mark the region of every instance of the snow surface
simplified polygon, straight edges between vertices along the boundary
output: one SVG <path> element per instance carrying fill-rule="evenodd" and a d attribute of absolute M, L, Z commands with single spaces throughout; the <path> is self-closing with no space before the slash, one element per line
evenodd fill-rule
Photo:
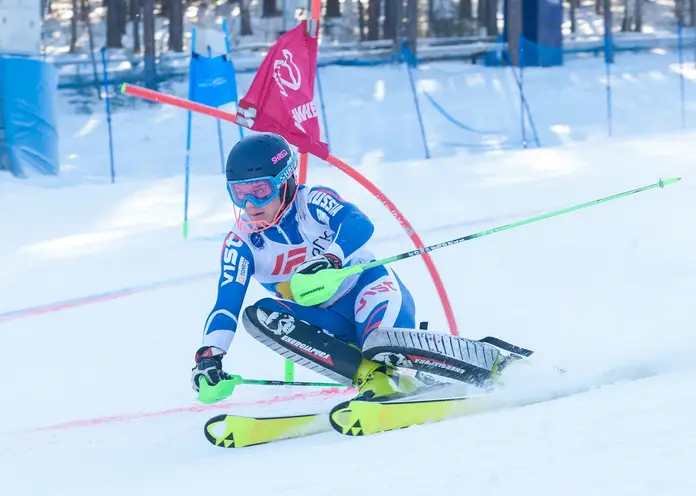
<path fill-rule="evenodd" d="M 427 113 L 435 159 L 423 160 L 405 88 L 394 83 L 378 94 L 361 81 L 390 81 L 392 68 L 331 70 L 323 81 L 325 91 L 347 92 L 352 77 L 355 95 L 328 108 L 336 155 L 347 158 L 393 200 L 429 244 L 675 177 L 684 178 L 678 183 L 437 251 L 432 254 L 452 300 L 461 334 L 476 338 L 491 334 L 535 350 L 535 367 L 514 373 L 504 394 L 513 406 L 498 411 L 364 438 L 348 438 L 332 433 L 240 450 L 217 449 L 206 441 L 201 428 L 207 419 L 222 412 L 259 415 L 329 408 L 347 393 L 241 386 L 231 400 L 215 406 L 199 406 L 189 385 L 190 370 L 205 318 L 214 301 L 220 245 L 234 218 L 221 175 L 214 120 L 195 116 L 190 239 L 181 240 L 185 113 L 168 107 L 120 109 L 114 117 L 118 177 L 109 185 L 107 141 L 103 114 L 78 115 L 62 101 L 61 128 L 62 176 L 57 178 L 36 177 L 22 181 L 0 174 L 0 345 L 5 373 L 0 375 L 0 478 L 3 495 L 185 494 L 222 490 L 236 494 L 339 495 L 365 491 L 380 493 L 586 495 L 691 495 L 695 491 L 696 427 L 695 320 L 692 306 L 696 287 L 694 152 L 696 132 L 682 130 L 665 102 L 670 95 L 648 85 L 660 81 L 645 58 L 624 56 L 645 78 L 625 79 L 626 93 L 614 93 L 623 110 L 619 136 L 605 139 L 602 117 L 583 121 L 583 86 L 554 87 L 582 72 L 582 62 L 547 71 L 537 78 L 536 125 L 549 136 L 553 125 L 566 125 L 574 139 L 548 148 L 474 154 L 440 144 L 463 134 Z M 379 227 L 373 246 L 379 257 L 411 249 L 409 239 L 380 203 L 336 170 L 312 161 L 309 181 L 334 186 L 365 209 Z M 282 379 L 283 361 L 240 330 L 225 364 L 229 371 L 250 378 Z M 421 259 L 408 259 L 393 266 L 416 295 L 418 318 L 445 332 L 446 321 Z M 131 289 L 120 298 L 35 315 L 11 314 L 15 310 L 122 289 Z M 501 103 L 481 92 L 470 108 L 464 91 L 460 100 L 441 94 L 453 112 L 466 110 L 478 125 L 487 124 L 486 108 Z M 320 379 L 319 375 L 297 368 L 298 380 Z M 546 373 L 555 364 L 569 370 L 562 378 Z M 494 82 L 501 72 L 472 68 Z M 260 287 L 253 285 L 247 303 L 263 296 Z M 238 131 L 225 125 L 227 148 Z M 502 92 L 512 103 L 515 92 Z"/>

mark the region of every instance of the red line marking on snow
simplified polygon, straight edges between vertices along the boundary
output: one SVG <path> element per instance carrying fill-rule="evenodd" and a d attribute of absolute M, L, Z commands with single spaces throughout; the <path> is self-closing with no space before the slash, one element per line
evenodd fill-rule
<path fill-rule="evenodd" d="M 118 290 L 57 302 L 12 311 L 3 313 L 0 313 L 0 323 L 8 322 L 19 319 L 68 309 L 112 300 L 150 291 L 181 285 L 201 279 L 214 276 L 218 274 L 217 272 L 205 273 L 182 277 L 165 281 L 156 282 L 133 287 L 123 288 Z"/>
<path fill-rule="evenodd" d="M 52 425 L 42 426 L 26 430 L 23 432 L 63 431 L 76 428 L 93 427 L 108 424 L 121 423 L 152 418 L 188 413 L 197 413 L 246 406 L 265 406 L 305 399 L 318 398 L 326 398 L 340 395 L 355 394 L 355 388 L 340 388 L 336 387 L 314 391 L 310 393 L 301 393 L 285 396 L 280 396 L 249 402 L 241 402 L 225 401 L 210 405 L 198 404 L 158 411 L 100 417 L 89 419 L 80 419 Z"/>
<path fill-rule="evenodd" d="M 5 314 L 0 314 L 0 323 L 15 320 L 22 318 L 41 315 L 47 313 L 59 311 L 67 309 L 116 299 L 132 295 L 140 291 L 126 291 L 122 292 L 83 298 L 77 300 L 54 303 L 39 307 L 33 307 Z"/>

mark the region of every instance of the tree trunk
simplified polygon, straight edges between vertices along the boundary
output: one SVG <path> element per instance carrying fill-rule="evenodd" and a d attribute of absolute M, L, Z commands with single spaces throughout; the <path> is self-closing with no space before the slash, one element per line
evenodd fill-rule
<path fill-rule="evenodd" d="M 624 8 L 624 14 L 621 27 L 621 32 L 626 32 L 631 31 L 632 27 L 631 11 L 630 0 L 623 0 Z"/>
<path fill-rule="evenodd" d="M 472 35 L 473 21 L 473 13 L 472 0 L 460 0 L 458 8 L 459 26 L 459 34 L 462 36 L 468 36 Z"/>
<path fill-rule="evenodd" d="M 262 17 L 265 18 L 272 17 L 276 17 L 280 15 L 277 8 L 276 4 L 276 0 L 263 0 L 262 7 Z"/>
<path fill-rule="evenodd" d="M 168 45 L 169 49 L 175 52 L 183 52 L 183 17 L 184 13 L 183 4 L 183 0 L 171 0 L 169 15 L 169 36 Z"/>
<path fill-rule="evenodd" d="M 71 41 L 69 51 L 71 52 L 75 52 L 77 48 L 78 26 L 79 11 L 78 8 L 78 0 L 72 0 L 72 7 L 71 30 Z"/>
<path fill-rule="evenodd" d="M 436 32 L 434 16 L 434 0 L 427 0 L 427 24 L 426 37 L 431 37 L 436 36 Z"/>
<path fill-rule="evenodd" d="M 486 26 L 486 22 L 487 4 L 489 0 L 479 0 L 477 6 L 477 32 Z"/>
<path fill-rule="evenodd" d="M 146 87 L 154 89 L 156 86 L 156 71 L 155 33 L 154 0 L 143 0 L 143 27 L 144 49 L 144 77 Z"/>
<path fill-rule="evenodd" d="M 406 37 L 406 44 L 413 54 L 417 57 L 417 48 L 418 26 L 418 0 L 407 0 L 407 4 L 404 18 L 406 23 L 405 29 Z"/>
<path fill-rule="evenodd" d="M 131 20 L 132 24 L 133 42 L 133 53 L 140 53 L 141 49 L 140 34 L 140 15 L 141 8 L 140 4 L 141 0 L 130 0 Z"/>
<path fill-rule="evenodd" d="M 523 29 L 523 9 L 522 0 L 509 0 L 504 4 L 505 28 L 506 26 L 505 41 L 507 44 L 507 52 L 509 56 L 509 63 L 515 66 L 521 66 L 520 55 L 522 55 L 520 48 L 520 44 L 524 44 L 525 40 L 522 39 Z M 504 52 L 500 54 L 504 57 Z"/>
<path fill-rule="evenodd" d="M 250 0 L 240 0 L 240 21 L 241 19 L 240 28 L 240 35 L 242 36 L 253 35 L 250 15 L 249 4 Z"/>
<path fill-rule="evenodd" d="M 94 42 L 94 38 L 91 24 L 90 19 L 90 6 L 88 0 L 80 0 L 81 4 L 81 19 L 85 25 L 87 30 L 90 53 L 94 53 L 95 49 Z"/>
<path fill-rule="evenodd" d="M 487 0 L 487 21 L 486 25 L 487 31 L 487 36 L 493 36 L 497 37 L 499 33 L 498 29 L 497 16 L 497 0 Z"/>
<path fill-rule="evenodd" d="M 676 16 L 679 21 L 683 27 L 687 26 L 686 18 L 687 10 L 686 0 L 676 0 L 675 4 Z M 691 23 L 687 24 L 691 26 Z"/>
<path fill-rule="evenodd" d="M 571 33 L 575 34 L 577 31 L 577 12 L 578 0 L 570 0 L 570 13 Z"/>
<path fill-rule="evenodd" d="M 643 0 L 636 0 L 635 11 L 635 32 L 642 32 L 643 22 Z"/>
<path fill-rule="evenodd" d="M 398 8 L 397 3 L 400 0 L 385 0 L 384 21 L 384 38 L 387 39 L 396 40 L 397 36 Z"/>
<path fill-rule="evenodd" d="M 340 0 L 327 0 L 326 5 L 326 10 L 325 17 L 330 18 L 334 18 L 341 17 Z"/>
<path fill-rule="evenodd" d="M 340 20 L 341 16 L 341 11 L 340 0 L 326 0 L 326 10 L 324 16 L 324 32 L 328 39 L 336 39 L 342 37 L 342 24 Z M 350 6 L 346 6 L 346 8 L 350 8 Z"/>
<path fill-rule="evenodd" d="M 127 18 L 127 5 L 126 0 L 119 0 L 119 25 L 121 32 L 121 36 L 124 36 L 126 34 Z"/>
<path fill-rule="evenodd" d="M 441 37 L 450 37 L 458 35 L 455 28 L 457 22 L 456 20 L 458 16 L 452 0 L 430 0 L 429 4 L 430 8 L 430 12 L 429 27 L 428 32 L 430 36 Z"/>
<path fill-rule="evenodd" d="M 107 0 L 107 27 L 106 48 L 122 48 L 122 37 L 121 20 L 122 0 Z"/>
<path fill-rule="evenodd" d="M 368 18 L 367 27 L 368 31 L 367 36 L 367 40 L 378 40 L 380 37 L 379 20 L 381 9 L 381 0 L 369 0 L 368 7 Z"/>
<path fill-rule="evenodd" d="M 365 11 L 363 3 L 361 0 L 357 0 L 358 14 L 358 22 L 360 38 L 360 42 L 365 41 Z"/>

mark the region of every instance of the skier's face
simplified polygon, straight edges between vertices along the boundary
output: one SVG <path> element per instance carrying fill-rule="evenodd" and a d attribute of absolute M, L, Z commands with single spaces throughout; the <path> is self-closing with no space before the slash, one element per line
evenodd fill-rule
<path fill-rule="evenodd" d="M 264 206 L 260 207 L 255 206 L 249 201 L 246 202 L 244 209 L 246 213 L 252 222 L 263 222 L 269 224 L 273 223 L 280 208 L 282 202 L 280 194 Z"/>

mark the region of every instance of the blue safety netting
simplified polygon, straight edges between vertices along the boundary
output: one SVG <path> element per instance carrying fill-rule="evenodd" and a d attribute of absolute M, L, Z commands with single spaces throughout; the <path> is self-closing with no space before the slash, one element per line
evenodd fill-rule
<path fill-rule="evenodd" d="M 683 79 L 687 68 L 679 62 L 681 53 L 674 49 L 615 54 L 615 41 L 609 38 L 606 53 L 571 52 L 567 46 L 561 49 L 544 46 L 522 38 L 517 46 L 520 65 L 509 68 L 516 72 L 521 91 L 520 99 L 527 103 L 524 110 L 526 139 L 531 143 L 535 133 L 543 146 L 553 146 L 568 142 L 582 141 L 596 136 L 615 136 L 672 131 L 682 127 L 682 112 L 693 100 L 692 81 Z"/>
<path fill-rule="evenodd" d="M 45 174 L 57 175 L 59 171 L 58 137 L 55 101 L 57 81 L 53 65 L 34 59 L 24 57 L 0 56 L 0 164 L 17 176 L 24 177 L 31 170 Z"/>
<path fill-rule="evenodd" d="M 470 152 L 522 148 L 522 137 L 520 133 L 517 90 L 513 73 L 506 66 L 488 67 L 466 61 L 420 61 L 404 46 L 403 58 L 409 66 L 414 79 L 415 92 L 420 103 L 424 132 L 434 155 L 449 155 L 464 149 Z"/>

